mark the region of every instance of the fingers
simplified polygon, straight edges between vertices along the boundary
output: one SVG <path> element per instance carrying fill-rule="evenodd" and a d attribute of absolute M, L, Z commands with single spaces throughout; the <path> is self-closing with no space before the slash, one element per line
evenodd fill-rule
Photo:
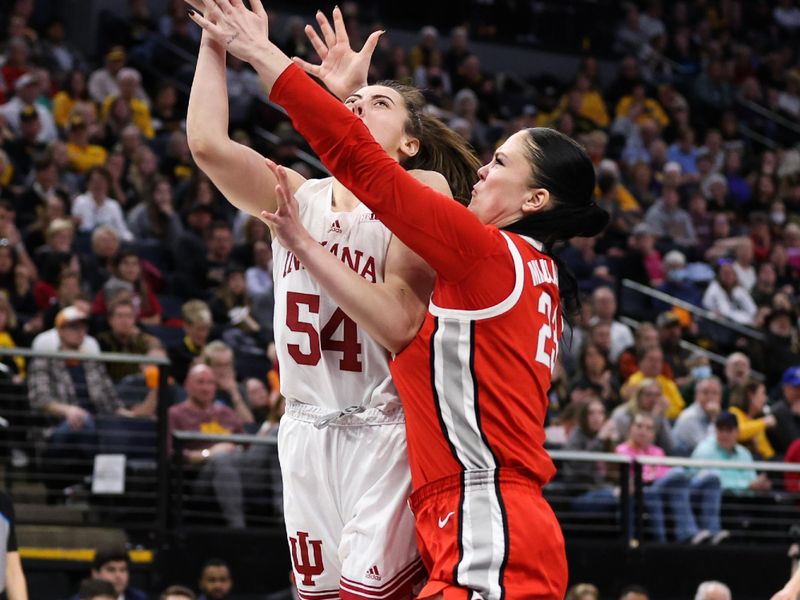
<path fill-rule="evenodd" d="M 335 38 L 338 43 L 346 43 L 349 47 L 349 40 L 344 21 L 342 13 L 338 6 L 336 6 L 333 11 L 334 30 Z"/>
<path fill-rule="evenodd" d="M 189 17 L 199 26 L 203 29 L 209 32 L 214 39 L 219 42 L 223 42 L 225 37 L 222 29 L 218 26 L 207 19 L 199 13 L 194 11 L 189 11 Z"/>
<path fill-rule="evenodd" d="M 196 10 L 201 12 L 205 12 L 206 8 L 205 4 L 203 0 L 185 0 L 186 3 Z"/>
<path fill-rule="evenodd" d="M 312 76 L 319 77 L 320 69 L 320 65 L 315 65 L 308 62 L 298 57 L 292 57 L 292 61 L 296 64 L 307 73 Z"/>
<path fill-rule="evenodd" d="M 310 25 L 306 25 L 304 30 L 309 41 L 321 60 L 325 60 L 328 53 L 328 48 L 319 37 L 314 28 Z"/>
<path fill-rule="evenodd" d="M 326 16 L 320 10 L 316 14 L 316 18 L 319 25 L 327 46 L 329 48 L 335 45 L 336 41 L 336 36 Z"/>
<path fill-rule="evenodd" d="M 384 30 L 378 30 L 369 35 L 369 36 L 365 42 L 363 47 L 359 54 L 366 53 L 368 57 L 373 54 L 378 44 L 381 37 L 385 32 Z"/>
<path fill-rule="evenodd" d="M 262 17 L 267 17 L 266 11 L 263 5 L 263 0 L 248 0 L 252 11 L 256 14 Z"/>
<path fill-rule="evenodd" d="M 232 6 L 229 0 L 208 0 L 214 5 L 222 12 L 227 15 L 231 14 L 233 10 Z"/>

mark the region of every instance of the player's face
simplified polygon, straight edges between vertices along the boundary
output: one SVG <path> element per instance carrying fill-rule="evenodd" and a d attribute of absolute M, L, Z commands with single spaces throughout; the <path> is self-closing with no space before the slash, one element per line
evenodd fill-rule
<path fill-rule="evenodd" d="M 468 207 L 484 224 L 494 224 L 501 227 L 517 221 L 525 215 L 523 207 L 533 199 L 535 190 L 529 187 L 531 175 L 531 167 L 525 151 L 524 138 L 528 133 L 521 131 L 513 135 L 497 149 L 492 161 L 478 170 L 479 180 L 474 186 L 471 200 Z"/>
<path fill-rule="evenodd" d="M 345 100 L 345 105 L 355 114 L 362 119 L 374 138 L 388 154 L 397 160 L 414 155 L 418 151 L 419 141 L 405 133 L 405 125 L 409 117 L 405 102 L 400 93 L 391 88 L 383 86 L 366 86 L 353 94 Z"/>

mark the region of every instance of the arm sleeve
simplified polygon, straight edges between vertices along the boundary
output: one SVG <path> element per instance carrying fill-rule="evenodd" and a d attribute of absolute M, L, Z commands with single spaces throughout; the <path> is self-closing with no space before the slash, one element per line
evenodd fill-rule
<path fill-rule="evenodd" d="M 502 250 L 500 236 L 496 236 L 463 206 L 417 181 L 383 150 L 360 119 L 312 80 L 295 64 L 281 73 L 272 90 L 271 99 L 285 108 L 298 131 L 304 137 L 337 179 L 371 209 L 395 235 L 429 264 L 444 280 L 457 281 L 472 271 L 476 262 Z"/>

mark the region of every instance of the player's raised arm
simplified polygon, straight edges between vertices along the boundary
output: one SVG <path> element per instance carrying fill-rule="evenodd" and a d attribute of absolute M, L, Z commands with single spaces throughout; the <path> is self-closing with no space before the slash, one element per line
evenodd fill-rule
<path fill-rule="evenodd" d="M 262 210 L 274 211 L 276 203 L 274 189 L 276 181 L 271 172 L 263 167 L 263 157 L 252 149 L 233 141 L 228 135 L 229 113 L 225 64 L 225 45 L 204 30 L 201 42 L 187 113 L 187 136 L 192 155 L 198 165 L 210 178 L 228 200 L 238 208 L 257 217 Z M 301 184 L 304 178 L 290 170 L 287 175 L 293 191 Z M 212 2 L 205 12 L 208 19 L 214 19 L 220 9 Z M 202 0 L 192 0 L 191 5 L 201 10 L 206 8 Z"/>

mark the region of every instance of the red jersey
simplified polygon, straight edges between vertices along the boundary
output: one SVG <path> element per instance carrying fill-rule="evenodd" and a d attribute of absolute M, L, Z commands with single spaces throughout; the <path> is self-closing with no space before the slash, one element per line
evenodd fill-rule
<path fill-rule="evenodd" d="M 428 315 L 417 337 L 395 360 L 391 369 L 406 412 L 409 455 L 415 489 L 433 480 L 468 471 L 510 467 L 523 472 L 541 486 L 556 472 L 543 446 L 547 396 L 562 327 L 556 266 L 535 241 L 482 224 L 463 206 L 417 181 L 383 150 L 360 120 L 296 67 L 290 65 L 273 87 L 271 98 L 286 109 L 297 128 L 336 177 L 380 218 L 393 233 L 437 271 L 437 277 Z"/>

